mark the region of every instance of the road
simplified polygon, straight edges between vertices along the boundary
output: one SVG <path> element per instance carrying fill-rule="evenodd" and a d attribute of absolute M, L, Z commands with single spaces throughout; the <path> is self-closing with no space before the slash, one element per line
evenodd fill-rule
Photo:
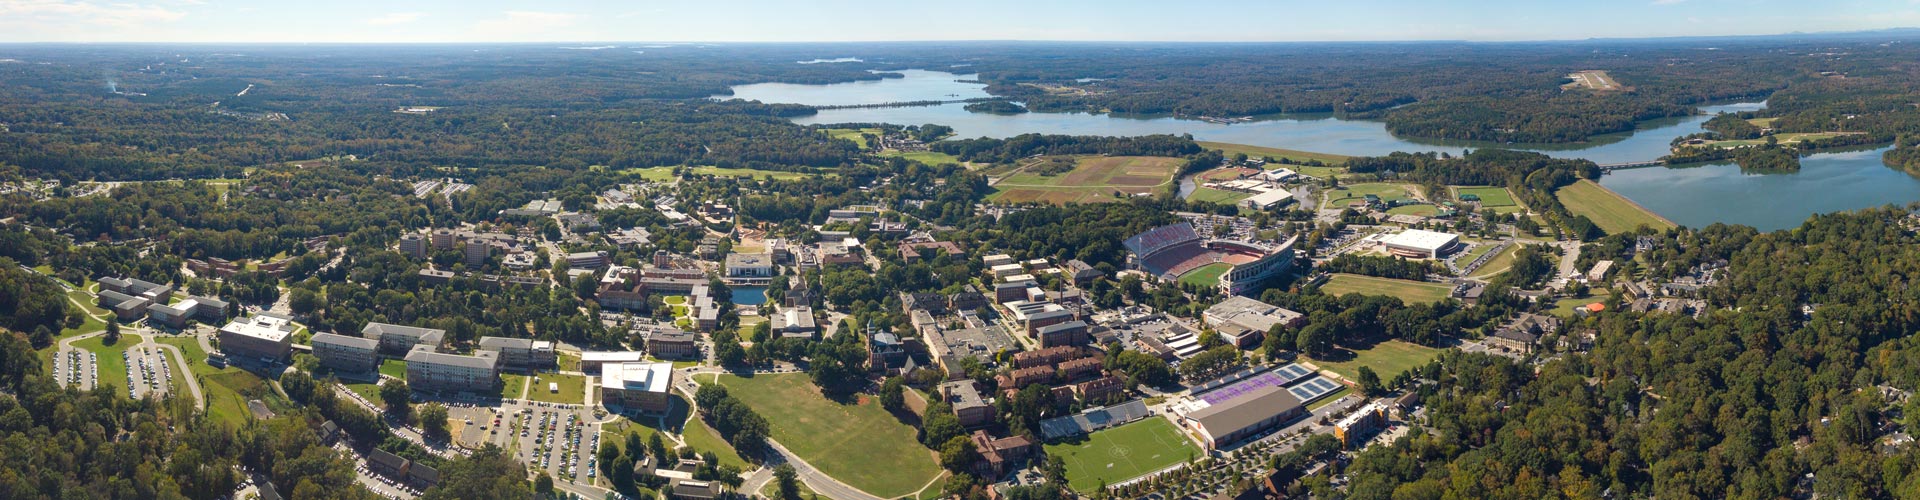
<path fill-rule="evenodd" d="M 875 496 L 840 482 L 816 469 L 772 439 L 767 439 L 768 446 L 779 455 L 781 460 L 793 466 L 803 484 L 819 494 L 837 500 L 885 500 L 880 497 Z"/>

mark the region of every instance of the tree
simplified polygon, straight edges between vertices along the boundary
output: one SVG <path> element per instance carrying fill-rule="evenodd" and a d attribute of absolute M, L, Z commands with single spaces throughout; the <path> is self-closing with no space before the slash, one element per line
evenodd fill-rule
<path fill-rule="evenodd" d="M 639 434 L 626 434 L 624 447 L 625 455 L 635 463 L 639 463 L 645 459 L 649 449 L 644 444 Z M 662 455 L 660 458 L 665 461 L 666 456 Z"/>
<path fill-rule="evenodd" d="M 611 472 L 616 458 L 622 456 L 618 447 L 611 439 L 602 442 L 596 456 L 600 474 L 603 476 L 611 478 Z"/>
<path fill-rule="evenodd" d="M 304 288 L 293 288 L 289 296 L 289 308 L 294 314 L 305 315 L 311 313 L 323 305 L 323 303 L 314 291 Z"/>
<path fill-rule="evenodd" d="M 776 500 L 800 500 L 799 482 L 797 472 L 791 464 L 783 463 L 775 467 L 774 474 L 777 488 L 776 493 Z"/>
<path fill-rule="evenodd" d="M 424 435 L 430 439 L 446 441 L 450 436 L 449 432 L 448 411 L 446 407 L 437 403 L 431 403 L 420 406 L 418 413 L 419 425 Z"/>
<path fill-rule="evenodd" d="M 412 407 L 410 399 L 411 391 L 404 380 L 390 380 L 381 384 L 379 395 L 386 406 L 388 413 L 404 421 L 408 420 L 411 415 Z"/>
<path fill-rule="evenodd" d="M 418 497 L 423 500 L 465 500 L 476 499 L 529 500 L 533 498 L 530 483 L 526 480 L 525 469 L 500 448 L 489 443 L 471 455 L 451 459 L 440 468 L 441 482 Z"/>
<path fill-rule="evenodd" d="M 1358 369 L 1357 378 L 1363 392 L 1368 395 L 1375 395 L 1381 392 L 1381 381 L 1377 374 L 1369 367 L 1363 366 Z"/>
<path fill-rule="evenodd" d="M 905 382 L 903 378 L 896 376 L 887 378 L 880 389 L 881 406 L 888 411 L 897 413 L 906 410 L 904 391 Z"/>
<path fill-rule="evenodd" d="M 664 440 L 658 432 L 650 435 L 648 447 L 652 454 L 657 457 L 665 457 L 670 456 L 670 450 L 666 445 Z"/>
<path fill-rule="evenodd" d="M 942 466 L 951 471 L 961 473 L 971 470 L 973 466 L 980 458 L 972 440 L 965 436 L 955 436 L 944 443 L 940 448 L 940 457 Z"/>
<path fill-rule="evenodd" d="M 542 498 L 551 498 L 554 494 L 554 484 L 552 476 L 543 470 L 534 480 L 534 490 L 535 494 Z"/>
<path fill-rule="evenodd" d="M 111 319 L 107 321 L 105 333 L 103 337 L 103 343 L 109 345 L 117 344 L 120 339 L 121 333 L 121 329 L 118 321 Z"/>

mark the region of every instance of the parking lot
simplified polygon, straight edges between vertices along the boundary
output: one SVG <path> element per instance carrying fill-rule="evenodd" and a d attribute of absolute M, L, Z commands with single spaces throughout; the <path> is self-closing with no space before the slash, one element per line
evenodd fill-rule
<path fill-rule="evenodd" d="M 599 409 L 578 404 L 565 404 L 524 401 L 510 401 L 497 406 L 449 405 L 449 419 L 456 440 L 464 447 L 477 447 L 490 443 L 509 450 L 516 459 L 528 465 L 530 469 L 545 470 L 558 482 L 593 484 L 597 475 L 593 452 L 598 448 L 599 420 L 606 417 Z"/>
<path fill-rule="evenodd" d="M 171 382 L 174 375 L 164 353 L 157 348 L 147 346 L 127 350 L 123 353 L 128 371 L 128 383 L 130 395 L 136 399 L 152 394 L 157 398 L 165 396 L 169 391 Z"/>
<path fill-rule="evenodd" d="M 98 384 L 97 355 L 87 351 L 69 348 L 56 353 L 53 364 L 53 375 L 56 380 L 65 385 L 73 385 L 82 390 L 90 390 Z"/>

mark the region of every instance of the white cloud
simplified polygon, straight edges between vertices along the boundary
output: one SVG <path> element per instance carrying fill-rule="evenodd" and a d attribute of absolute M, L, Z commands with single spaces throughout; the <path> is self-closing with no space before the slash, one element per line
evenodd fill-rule
<path fill-rule="evenodd" d="M 365 23 L 378 26 L 385 26 L 412 23 L 428 15 L 422 12 L 396 12 L 375 17 L 367 20 Z"/>
<path fill-rule="evenodd" d="M 76 29 L 87 27 L 133 27 L 160 22 L 173 22 L 185 17 L 185 13 L 154 4 L 120 3 L 103 4 L 82 0 L 0 0 L 0 26 L 15 25 L 35 25 L 38 31 L 61 28 Z"/>
<path fill-rule="evenodd" d="M 556 39 L 573 38 L 562 36 L 556 37 L 561 29 L 572 26 L 581 16 L 577 14 L 529 11 L 507 11 L 502 18 L 489 19 L 476 22 L 473 28 L 474 34 L 483 39 L 503 40 Z"/>
<path fill-rule="evenodd" d="M 1657 5 L 1672 5 L 1682 3 L 1687 0 L 1653 0 L 1652 4 Z"/>

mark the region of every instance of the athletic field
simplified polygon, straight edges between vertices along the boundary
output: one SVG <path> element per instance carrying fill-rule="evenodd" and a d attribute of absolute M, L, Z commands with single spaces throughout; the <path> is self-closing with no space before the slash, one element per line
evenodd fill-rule
<path fill-rule="evenodd" d="M 1091 493 L 1098 490 L 1101 484 L 1115 484 L 1171 466 L 1202 455 L 1201 450 L 1182 434 L 1174 425 L 1164 418 L 1153 416 L 1133 423 L 1092 433 L 1079 441 L 1049 444 L 1044 447 L 1047 454 L 1062 457 L 1065 462 L 1069 486 L 1082 493 Z"/>
<path fill-rule="evenodd" d="M 1216 262 L 1193 269 L 1178 278 L 1183 283 L 1205 286 L 1218 286 L 1220 276 L 1231 270 L 1232 266 L 1226 263 Z"/>

